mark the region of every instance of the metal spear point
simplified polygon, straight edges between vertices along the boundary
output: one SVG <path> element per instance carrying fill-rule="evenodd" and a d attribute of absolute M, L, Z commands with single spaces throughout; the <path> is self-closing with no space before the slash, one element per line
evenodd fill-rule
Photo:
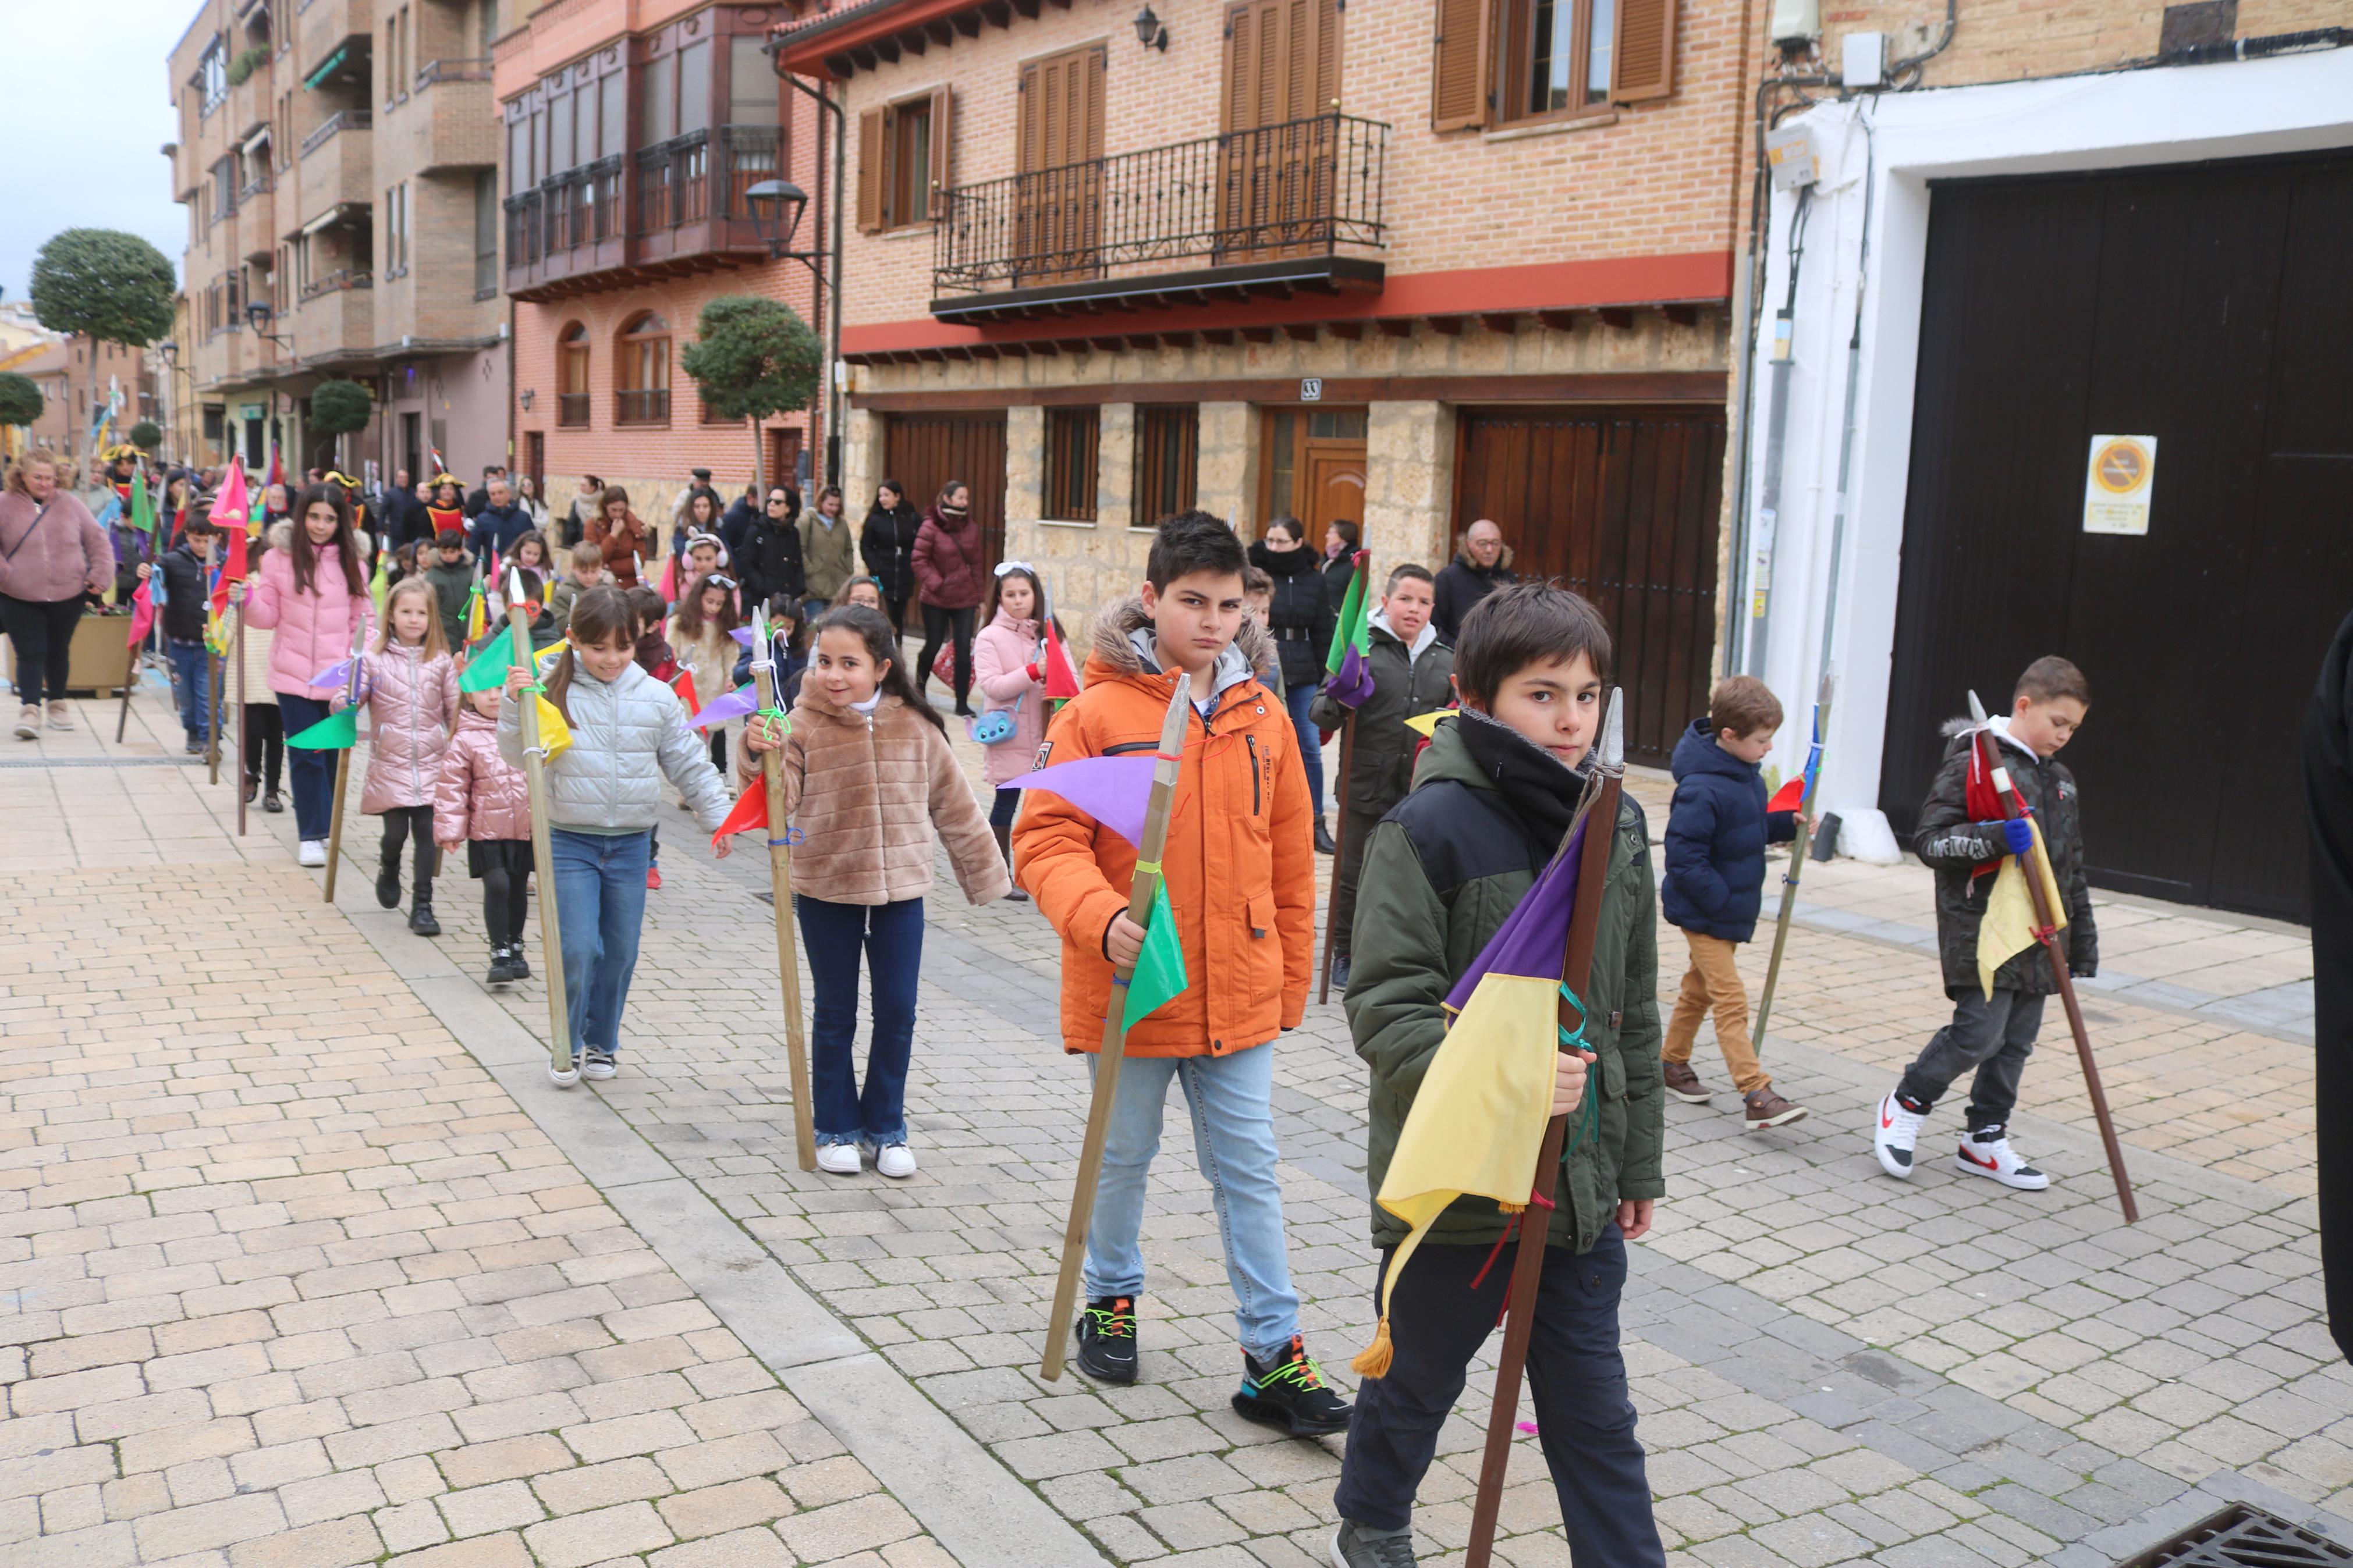
<path fill-rule="evenodd" d="M 1622 689 L 1612 688 L 1596 754 L 1597 766 L 1611 773 L 1622 775 L 1624 771 L 1623 705 Z"/>

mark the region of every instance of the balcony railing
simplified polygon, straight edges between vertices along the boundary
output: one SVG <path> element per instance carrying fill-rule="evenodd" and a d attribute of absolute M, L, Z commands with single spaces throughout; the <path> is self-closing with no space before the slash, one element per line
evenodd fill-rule
<path fill-rule="evenodd" d="M 1384 188 L 1388 125 L 1336 112 L 1332 113 L 997 179 L 947 190 L 934 234 L 934 292 L 944 295 L 1102 278 L 1109 268 L 1199 256 L 1219 266 L 1333 253 L 1341 245 L 1384 245 Z"/>
<path fill-rule="evenodd" d="M 239 188 L 238 196 L 240 202 L 248 201 L 259 195 L 269 193 L 273 187 L 273 180 L 269 170 L 263 168 Z"/>
<path fill-rule="evenodd" d="M 365 289 L 373 287 L 375 278 L 368 269 L 346 268 L 325 273 L 305 284 L 300 289 L 300 300 L 305 302 L 325 294 L 345 289 Z"/>
<path fill-rule="evenodd" d="M 345 130 L 364 131 L 372 128 L 372 112 L 364 109 L 347 109 L 332 115 L 301 142 L 301 156 L 306 157 L 339 132 Z"/>
<path fill-rule="evenodd" d="M 586 427 L 590 422 L 590 395 L 586 393 L 565 393 L 558 395 L 558 426 L 563 427 Z"/>
<path fill-rule="evenodd" d="M 457 58 L 438 59 L 427 63 L 417 71 L 414 86 L 419 91 L 439 81 L 482 81 L 490 79 L 491 62 L 489 58 Z"/>
<path fill-rule="evenodd" d="M 765 244 L 755 236 L 746 193 L 752 184 L 778 175 L 781 134 L 776 126 L 729 125 L 694 132 L 628 154 L 615 154 L 555 176 L 505 198 L 504 265 L 508 289 L 519 292 L 562 280 L 586 279 L 626 267 L 686 265 L 691 257 L 718 256 L 741 259 L 765 253 Z"/>
<path fill-rule="evenodd" d="M 626 425 L 663 424 L 669 420 L 670 394 L 668 389 L 622 390 L 616 393 L 616 419 L 617 424 Z"/>
<path fill-rule="evenodd" d="M 753 184 L 776 176 L 781 133 L 776 127 L 729 124 L 712 132 L 694 132 L 637 153 L 638 184 L 636 234 L 648 234 L 711 217 L 747 218 L 753 216 L 744 195 Z"/>

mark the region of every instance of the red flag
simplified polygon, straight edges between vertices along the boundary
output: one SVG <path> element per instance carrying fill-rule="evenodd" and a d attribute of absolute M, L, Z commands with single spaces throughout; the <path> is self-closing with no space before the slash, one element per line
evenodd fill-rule
<path fill-rule="evenodd" d="M 143 642 L 153 626 L 155 616 L 150 584 L 142 580 L 132 596 L 132 612 L 127 642 L 128 647 L 136 648 Z"/>
<path fill-rule="evenodd" d="M 738 833 L 765 828 L 769 826 L 765 788 L 746 788 L 726 818 L 712 836 L 713 847 L 723 837 Z"/>
<path fill-rule="evenodd" d="M 1797 811 L 1802 807 L 1805 784 L 1803 774 L 1791 777 L 1768 799 L 1767 813 Z"/>
<path fill-rule="evenodd" d="M 1066 700 L 1080 695 L 1081 686 L 1051 618 L 1047 621 L 1045 671 L 1048 700 Z"/>
<path fill-rule="evenodd" d="M 1998 821 L 2003 817 L 2004 812 L 1991 778 L 1984 764 L 1984 748 L 1972 743 L 1965 783 L 1965 808 L 1973 821 Z"/>
<path fill-rule="evenodd" d="M 659 585 L 660 594 L 666 602 L 675 603 L 679 595 L 677 578 L 678 558 L 674 552 L 665 562 Z"/>
<path fill-rule="evenodd" d="M 690 715 L 699 712 L 702 705 L 698 696 L 691 672 L 681 668 L 673 685 Z"/>
<path fill-rule="evenodd" d="M 227 474 L 216 499 L 209 518 L 223 532 L 227 548 L 222 564 L 222 583 L 244 582 L 248 574 L 247 537 L 251 503 L 240 458 L 233 457 Z"/>

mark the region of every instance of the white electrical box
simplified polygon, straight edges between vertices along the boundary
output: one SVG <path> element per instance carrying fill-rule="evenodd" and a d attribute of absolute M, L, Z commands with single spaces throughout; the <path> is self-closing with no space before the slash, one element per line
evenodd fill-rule
<path fill-rule="evenodd" d="M 1784 125 L 1767 133 L 1765 148 L 1772 188 L 1780 191 L 1794 191 L 1816 184 L 1820 176 L 1820 163 L 1809 126 L 1801 122 Z"/>
<path fill-rule="evenodd" d="M 1769 21 L 1771 42 L 1781 47 L 1801 47 L 1819 40 L 1821 31 L 1820 0 L 1773 0 Z"/>
<path fill-rule="evenodd" d="M 1843 35 L 1841 40 L 1841 84 L 1849 90 L 1876 89 L 1884 85 L 1885 76 L 1887 35 L 1881 32 L 1853 32 Z"/>

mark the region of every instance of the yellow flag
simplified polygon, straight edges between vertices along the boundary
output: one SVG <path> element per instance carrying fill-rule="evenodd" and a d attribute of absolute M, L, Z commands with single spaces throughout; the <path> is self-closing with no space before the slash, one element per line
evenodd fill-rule
<path fill-rule="evenodd" d="M 2035 944 L 2036 913 L 2021 857 L 2009 856 L 1997 873 L 1980 924 L 1977 957 L 1979 978 L 1986 997 L 1990 998 L 1996 972 L 2011 957 Z M 2046 900 L 2058 929 L 2066 926 L 2065 906 L 2045 855 L 2035 858 L 2042 870 Z M 2038 847 L 2043 845 L 2039 823 L 2029 817 Z"/>
<path fill-rule="evenodd" d="M 535 698 L 538 712 L 539 731 L 543 762 L 551 763 L 572 743 L 571 732 L 560 710 L 543 694 Z"/>

